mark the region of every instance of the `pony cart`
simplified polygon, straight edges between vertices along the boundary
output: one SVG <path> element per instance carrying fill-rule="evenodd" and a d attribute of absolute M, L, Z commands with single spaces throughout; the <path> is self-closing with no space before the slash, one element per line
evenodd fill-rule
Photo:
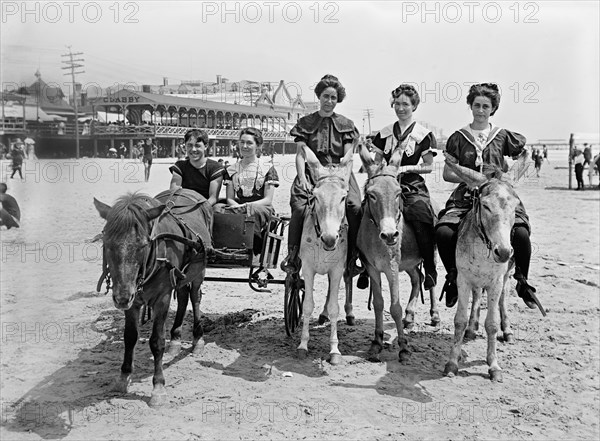
<path fill-rule="evenodd" d="M 304 295 L 304 283 L 298 274 L 289 275 L 284 279 L 275 279 L 269 270 L 277 268 L 284 234 L 290 219 L 287 215 L 276 215 L 272 216 L 260 240 L 256 240 L 254 233 L 254 220 L 244 214 L 229 214 L 215 213 L 213 222 L 212 237 L 214 252 L 208 259 L 208 268 L 249 268 L 248 278 L 205 276 L 204 282 L 221 282 L 248 283 L 251 289 L 257 292 L 269 292 L 268 284 L 280 284 L 285 285 L 284 303 L 284 317 L 286 333 L 289 337 L 295 330 L 300 320 Z"/>

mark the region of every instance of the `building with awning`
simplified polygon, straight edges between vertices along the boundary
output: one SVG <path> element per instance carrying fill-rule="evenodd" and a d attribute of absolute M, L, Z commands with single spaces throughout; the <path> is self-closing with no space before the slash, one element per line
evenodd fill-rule
<path fill-rule="evenodd" d="M 88 100 L 95 108 L 95 112 L 103 111 L 122 115 L 124 120 L 134 125 L 140 125 L 145 122 L 161 125 L 171 125 L 215 129 L 236 129 L 249 126 L 257 127 L 263 130 L 287 132 L 304 112 L 296 114 L 289 111 L 280 111 L 264 106 L 252 106 L 217 102 L 193 98 L 134 91 L 122 89 L 114 93 Z"/>

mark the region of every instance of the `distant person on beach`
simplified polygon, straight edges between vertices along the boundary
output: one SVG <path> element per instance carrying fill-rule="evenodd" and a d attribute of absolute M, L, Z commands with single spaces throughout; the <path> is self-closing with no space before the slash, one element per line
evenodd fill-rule
<path fill-rule="evenodd" d="M 14 197 L 6 193 L 7 191 L 7 183 L 0 183 L 0 226 L 3 225 L 7 227 L 7 229 L 20 227 L 20 219 L 21 215 L 19 206 Z"/>
<path fill-rule="evenodd" d="M 577 187 L 576 190 L 584 190 L 583 172 L 584 168 L 585 158 L 582 150 L 576 148 L 573 161 L 575 168 L 575 175 L 577 183 Z"/>
<path fill-rule="evenodd" d="M 35 141 L 29 135 L 24 139 L 25 151 L 25 157 L 28 159 L 33 159 L 37 160 L 37 156 L 35 154 Z"/>
<path fill-rule="evenodd" d="M 590 166 L 591 169 L 594 174 L 600 174 L 600 153 L 593 158 L 592 163 Z M 592 187 L 592 174 L 589 174 L 590 187 L 591 185 Z M 600 181 L 598 187 L 600 190 Z"/>
<path fill-rule="evenodd" d="M 124 142 L 121 142 L 119 147 L 118 149 L 120 157 L 122 160 L 126 157 L 127 151 L 127 147 L 126 147 Z"/>
<path fill-rule="evenodd" d="M 592 154 L 591 147 L 586 143 L 584 143 L 584 148 L 583 152 L 584 158 L 584 166 L 590 164 L 592 160 Z"/>
<path fill-rule="evenodd" d="M 22 181 L 23 180 L 22 169 L 23 159 L 25 154 L 24 153 L 22 141 L 18 137 L 17 140 L 13 145 L 10 153 L 12 161 L 12 173 L 10 178 L 13 179 L 17 170 Z"/>
<path fill-rule="evenodd" d="M 157 148 L 153 143 L 151 138 L 147 138 L 143 147 L 143 158 L 145 177 L 145 182 L 149 182 L 150 172 L 153 160 L 153 155 L 156 154 Z"/>
<path fill-rule="evenodd" d="M 548 155 L 548 149 L 546 145 L 544 143 L 543 147 L 542 152 L 543 150 L 543 159 L 549 162 Z"/>
<path fill-rule="evenodd" d="M 540 149 L 535 149 L 532 154 L 532 158 L 534 162 L 535 166 L 536 174 L 537 177 L 540 177 L 540 173 L 541 169 L 544 159 L 543 154 Z"/>

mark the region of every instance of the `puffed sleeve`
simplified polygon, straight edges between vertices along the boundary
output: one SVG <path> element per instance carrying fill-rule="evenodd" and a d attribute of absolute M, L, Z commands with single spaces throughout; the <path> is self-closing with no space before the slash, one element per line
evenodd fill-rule
<path fill-rule="evenodd" d="M 505 129 L 504 130 L 506 134 L 503 150 L 503 155 L 506 156 L 516 157 L 522 152 L 526 144 L 526 138 L 522 135 L 518 133 L 509 131 Z"/>
<path fill-rule="evenodd" d="M 305 127 L 301 124 L 301 120 L 291 129 L 290 134 L 290 136 L 294 138 L 294 142 L 304 142 L 306 145 L 308 142 L 308 138 L 309 132 L 307 132 Z"/>
<path fill-rule="evenodd" d="M 224 170 L 223 177 L 223 181 L 225 185 L 227 185 L 232 181 L 233 177 L 236 172 L 235 167 L 234 165 L 230 165 L 225 169 Z"/>
<path fill-rule="evenodd" d="M 181 160 L 180 160 L 170 167 L 169 166 L 169 170 L 172 174 L 176 174 L 175 173 L 183 177 L 183 171 L 182 171 L 185 161 Z"/>
<path fill-rule="evenodd" d="M 430 153 L 434 156 L 438 155 L 436 151 L 437 147 L 437 141 L 434 135 L 430 132 L 423 140 L 420 145 L 421 147 L 421 156 L 423 156 L 428 153 Z"/>
<path fill-rule="evenodd" d="M 267 172 L 265 176 L 264 185 L 269 184 L 275 186 L 273 187 L 278 187 L 279 185 L 279 181 L 278 174 L 275 168 L 275 167 L 272 166 Z"/>
<path fill-rule="evenodd" d="M 454 157 L 458 160 L 460 160 L 459 146 L 460 144 L 460 136 L 461 136 L 458 132 L 454 132 L 448 139 L 446 143 L 445 151 L 449 154 Z"/>
<path fill-rule="evenodd" d="M 207 171 L 209 181 L 212 181 L 225 176 L 225 171 L 224 167 L 217 162 L 216 161 L 212 161 L 211 167 L 210 171 L 208 168 Z"/>
<path fill-rule="evenodd" d="M 352 126 L 352 130 L 350 131 L 344 132 L 342 133 L 342 137 L 343 145 L 350 143 L 354 143 L 360 136 L 359 132 L 354 124 Z"/>

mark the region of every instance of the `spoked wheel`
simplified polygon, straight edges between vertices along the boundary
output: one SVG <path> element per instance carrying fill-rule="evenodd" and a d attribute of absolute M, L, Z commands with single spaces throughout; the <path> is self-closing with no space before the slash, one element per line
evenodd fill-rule
<path fill-rule="evenodd" d="M 304 282 L 297 273 L 290 275 L 288 274 L 285 281 L 284 308 L 284 316 L 286 332 L 288 336 L 292 335 L 299 323 L 302 312 L 305 291 Z"/>

